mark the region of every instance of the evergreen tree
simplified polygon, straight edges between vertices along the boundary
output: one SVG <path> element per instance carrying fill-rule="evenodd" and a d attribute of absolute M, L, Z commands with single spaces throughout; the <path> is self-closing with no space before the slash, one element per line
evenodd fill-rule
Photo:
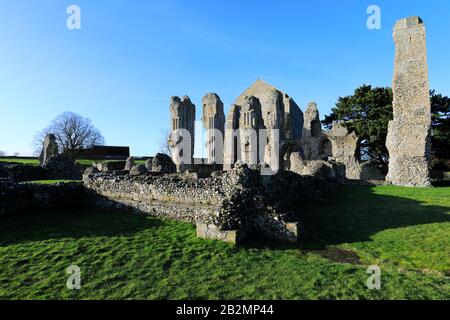
<path fill-rule="evenodd" d="M 386 147 L 386 139 L 389 121 L 393 118 L 392 102 L 393 98 L 392 89 L 388 87 L 377 87 L 373 88 L 369 85 L 363 85 L 355 90 L 353 95 L 343 97 L 339 97 L 337 102 L 330 115 L 325 116 L 325 120 L 322 121 L 325 127 L 330 129 L 333 121 L 341 121 L 351 132 L 355 131 L 360 138 L 361 156 L 362 160 L 368 160 L 375 161 L 386 166 L 389 158 L 388 151 Z M 439 158 L 450 159 L 450 97 L 439 95 L 433 89 L 430 93 L 430 97 L 432 113 L 432 125 L 433 133 L 432 144 L 434 154 Z"/>

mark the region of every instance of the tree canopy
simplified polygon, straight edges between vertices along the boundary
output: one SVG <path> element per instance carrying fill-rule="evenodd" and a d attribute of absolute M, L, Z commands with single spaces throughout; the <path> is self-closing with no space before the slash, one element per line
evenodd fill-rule
<path fill-rule="evenodd" d="M 432 147 L 436 157 L 443 159 L 450 159 L 450 98 L 436 93 L 433 89 L 431 92 L 432 120 L 433 135 L 432 142 Z"/>
<path fill-rule="evenodd" d="M 50 133 L 54 134 L 59 148 L 63 154 L 73 157 L 75 157 L 84 149 L 92 148 L 95 145 L 100 145 L 104 144 L 104 138 L 99 130 L 93 126 L 91 120 L 73 112 L 64 112 L 53 120 L 50 125 L 39 133 L 34 140 L 37 147 L 42 147 L 42 142 L 45 136 Z"/>

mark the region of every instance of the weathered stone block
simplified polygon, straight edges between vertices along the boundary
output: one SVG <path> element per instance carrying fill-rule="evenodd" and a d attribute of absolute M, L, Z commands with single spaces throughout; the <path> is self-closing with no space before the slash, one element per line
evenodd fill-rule
<path fill-rule="evenodd" d="M 129 174 L 132 176 L 137 176 L 142 175 L 146 173 L 147 173 L 147 169 L 146 169 L 145 165 L 136 165 L 132 167 Z"/>
<path fill-rule="evenodd" d="M 290 171 L 291 171 L 303 176 L 310 176 L 315 177 L 322 180 L 329 180 L 342 179 L 345 173 L 345 171 L 337 164 L 325 161 L 317 160 L 302 160 L 301 155 L 297 152 L 291 154 L 290 161 Z"/>
<path fill-rule="evenodd" d="M 124 161 L 112 161 L 110 162 L 94 162 L 93 165 L 98 171 L 103 172 L 112 172 L 118 170 L 123 170 L 126 165 L 126 162 Z"/>
<path fill-rule="evenodd" d="M 73 159 L 63 155 L 55 155 L 46 160 L 45 164 L 43 166 L 47 171 L 47 179 L 77 180 L 81 179 L 82 175 L 82 171 L 78 168 Z"/>
<path fill-rule="evenodd" d="M 157 154 L 156 154 L 152 161 L 151 170 L 151 172 L 166 174 L 175 173 L 176 171 L 176 167 L 169 155 L 159 153 Z"/>
<path fill-rule="evenodd" d="M 299 241 L 301 236 L 302 236 L 302 226 L 300 222 L 287 222 L 286 225 L 286 231 L 287 231 L 286 235 L 287 235 L 285 240 L 289 242 L 294 242 L 294 243 Z"/>
<path fill-rule="evenodd" d="M 245 236 L 245 233 L 241 230 L 235 230 L 225 231 L 221 230 L 216 226 L 211 224 L 197 223 L 196 227 L 197 233 L 197 237 L 205 239 L 218 240 L 229 243 L 236 244 L 241 243 Z"/>
<path fill-rule="evenodd" d="M 126 161 L 125 168 L 122 170 L 130 171 L 135 165 L 135 158 L 133 157 L 129 157 L 129 159 L 128 157 Z"/>

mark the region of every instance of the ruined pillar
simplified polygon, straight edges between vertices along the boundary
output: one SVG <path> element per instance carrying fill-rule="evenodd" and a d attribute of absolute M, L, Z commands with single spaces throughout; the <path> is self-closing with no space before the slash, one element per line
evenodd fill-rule
<path fill-rule="evenodd" d="M 264 123 L 264 130 L 260 130 L 259 137 L 260 141 L 265 144 L 264 149 L 263 162 L 268 165 L 273 171 L 278 171 L 280 167 L 280 163 L 282 156 L 280 152 L 285 143 L 285 132 L 283 129 L 285 115 L 284 111 L 283 97 L 282 93 L 276 90 L 273 90 L 267 94 L 265 101 L 265 109 L 262 108 L 262 116 Z M 263 148 L 263 145 L 259 146 Z"/>
<path fill-rule="evenodd" d="M 240 156 L 240 140 L 238 127 L 239 127 L 240 108 L 237 104 L 232 104 L 228 113 L 225 124 L 224 149 L 224 170 L 231 170 L 234 166 Z"/>
<path fill-rule="evenodd" d="M 206 130 L 206 140 L 207 158 L 209 164 L 223 164 L 224 150 L 224 144 L 223 146 L 224 137 L 225 117 L 223 107 L 223 103 L 218 95 L 214 93 L 208 93 L 202 98 L 203 110 L 203 114 L 202 119 L 203 125 Z"/>
<path fill-rule="evenodd" d="M 431 186 L 429 170 L 431 157 L 431 109 L 429 89 L 425 27 L 421 18 L 417 17 L 410 17 L 396 22 L 393 35 L 396 47 L 394 73 L 392 89 L 393 89 L 393 105 L 394 119 L 389 123 L 387 140 L 386 144 L 390 155 L 387 181 L 395 185 L 424 187 Z"/>
<path fill-rule="evenodd" d="M 58 155 L 58 146 L 56 140 L 56 136 L 53 134 L 47 134 L 44 139 L 43 143 L 43 147 L 39 157 L 40 165 L 44 165 L 48 159 L 49 159 L 54 156 Z"/>
<path fill-rule="evenodd" d="M 191 167 L 193 165 L 194 143 L 195 135 L 194 137 L 195 121 L 195 106 L 187 96 L 185 96 L 181 99 L 178 97 L 171 97 L 170 105 L 171 119 L 171 128 L 170 145 L 172 160 L 177 166 L 178 170 Z"/>
<path fill-rule="evenodd" d="M 259 130 L 263 128 L 264 125 L 262 116 L 261 105 L 258 98 L 251 96 L 250 97 L 246 97 L 241 109 L 239 121 L 240 140 L 241 146 L 241 160 L 247 164 L 259 164 L 264 159 L 260 156 L 259 135 Z"/>
<path fill-rule="evenodd" d="M 301 145 L 304 152 L 305 160 L 320 160 L 320 144 L 323 139 L 322 128 L 320 120 L 319 113 L 316 102 L 310 102 L 304 114 L 304 123 L 301 141 Z"/>

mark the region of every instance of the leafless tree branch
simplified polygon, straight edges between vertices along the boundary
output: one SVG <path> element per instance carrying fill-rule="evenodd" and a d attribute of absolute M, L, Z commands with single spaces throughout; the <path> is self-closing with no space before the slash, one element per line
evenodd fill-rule
<path fill-rule="evenodd" d="M 171 155 L 170 142 L 170 132 L 167 130 L 162 130 L 161 132 L 161 136 L 159 144 L 160 150 L 159 152 L 170 156 Z"/>
<path fill-rule="evenodd" d="M 93 126 L 91 120 L 83 117 L 78 114 L 70 112 L 64 112 L 64 113 L 55 118 L 47 128 L 36 134 L 33 140 L 33 144 L 35 147 L 35 154 L 39 154 L 42 148 L 44 138 L 47 134 L 51 133 L 55 135 L 60 151 L 70 156 L 76 156 L 81 150 L 90 148 L 96 145 L 104 145 L 104 138 L 99 130 Z"/>

